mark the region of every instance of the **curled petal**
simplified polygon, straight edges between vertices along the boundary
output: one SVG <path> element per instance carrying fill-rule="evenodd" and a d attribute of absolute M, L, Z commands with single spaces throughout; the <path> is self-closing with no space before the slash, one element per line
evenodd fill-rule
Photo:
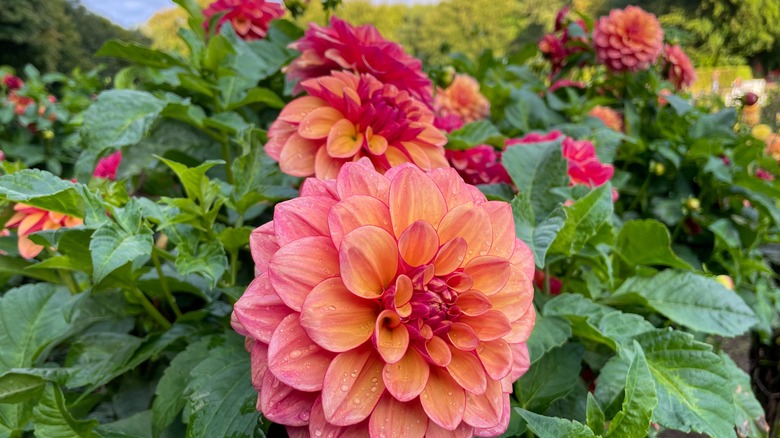
<path fill-rule="evenodd" d="M 336 277 L 325 280 L 316 286 L 306 298 L 303 304 L 300 319 L 300 324 L 307 332 L 312 340 L 322 347 L 333 352 L 343 352 L 357 347 L 367 341 L 373 332 L 373 326 L 379 313 L 378 304 L 352 294 L 344 285 L 340 278 Z"/>
<path fill-rule="evenodd" d="M 279 158 L 280 168 L 283 172 L 293 176 L 304 177 L 308 176 L 314 173 L 315 169 L 315 156 L 320 147 L 319 142 L 303 138 L 297 133 L 293 133 L 287 140 L 282 147 Z"/>
<path fill-rule="evenodd" d="M 510 410 L 511 406 L 509 394 L 510 393 L 504 392 L 503 396 L 501 417 L 498 424 L 494 426 L 486 428 L 475 428 L 474 432 L 475 436 L 482 437 L 493 437 L 503 435 L 508 429 L 510 418 Z"/>
<path fill-rule="evenodd" d="M 398 362 L 391 364 L 385 364 L 383 369 L 382 378 L 389 393 L 398 400 L 404 402 L 412 400 L 418 396 L 424 389 L 429 377 L 430 367 L 424 358 L 413 348 L 408 348 L 404 356 Z"/>
<path fill-rule="evenodd" d="M 398 251 L 395 239 L 384 229 L 374 226 L 363 226 L 352 231 L 343 238 L 339 254 L 341 275 L 347 288 L 356 295 L 366 298 L 378 298 L 395 277 L 398 265 Z"/>
<path fill-rule="evenodd" d="M 511 266 L 511 272 L 508 281 L 501 291 L 489 297 L 493 307 L 493 309 L 501 311 L 508 318 L 511 323 L 521 318 L 533 299 L 533 285 L 531 279 L 529 279 L 521 268 L 515 266 Z"/>
<path fill-rule="evenodd" d="M 363 134 L 357 132 L 353 123 L 346 119 L 342 119 L 334 124 L 328 135 L 327 144 L 327 152 L 331 157 L 340 158 L 349 158 L 355 155 L 361 149 L 364 139 Z"/>
<path fill-rule="evenodd" d="M 398 243 L 399 251 L 401 256 L 406 263 L 413 267 L 417 267 L 430 262 L 437 253 L 439 246 L 438 236 L 435 229 L 430 223 L 423 221 L 416 221 L 409 226 L 400 236 Z"/>
<path fill-rule="evenodd" d="M 424 221 L 436 226 L 446 212 L 446 204 L 441 192 L 431 178 L 424 173 L 418 168 L 410 166 L 406 166 L 395 175 L 391 182 L 389 196 L 390 204 L 389 204 L 393 228 L 396 237 L 400 236 L 410 225 L 419 220 Z"/>
<path fill-rule="evenodd" d="M 493 307 L 492 298 L 488 298 L 485 294 L 477 290 L 470 290 L 460 294 L 457 299 L 456 304 L 461 311 L 466 315 L 471 316 L 478 316 L 483 314 Z"/>
<path fill-rule="evenodd" d="M 376 336 L 376 348 L 383 360 L 387 363 L 395 363 L 401 360 L 406 353 L 409 343 L 409 334 L 405 325 L 401 323 L 401 319 L 396 313 L 391 310 L 383 310 L 376 320 L 375 330 Z"/>
<path fill-rule="evenodd" d="M 370 415 L 384 391 L 385 386 L 382 377 L 383 363 L 378 354 L 369 345 L 337 355 L 331 363 L 325 376 L 322 393 L 322 403 L 326 420 L 333 425 L 346 426 L 359 423 Z"/>
<path fill-rule="evenodd" d="M 348 161 L 345 159 L 331 157 L 328 153 L 326 148 L 320 148 L 316 153 L 314 160 L 314 173 L 317 178 L 326 180 L 335 179 L 339 173 L 339 169 Z"/>
<path fill-rule="evenodd" d="M 465 391 L 446 371 L 438 367 L 432 367 L 430 375 L 426 387 L 421 393 L 420 398 L 423 408 L 430 419 L 443 428 L 447 430 L 455 430 L 462 421 L 465 408 Z M 442 397 L 446 397 L 447 402 L 442 402 Z"/>
<path fill-rule="evenodd" d="M 310 112 L 302 119 L 298 128 L 298 132 L 301 137 L 312 140 L 319 140 L 327 137 L 336 123 L 344 119 L 344 117 L 339 111 L 332 107 L 328 106 L 323 106 Z"/>
<path fill-rule="evenodd" d="M 262 387 L 263 377 L 268 369 L 268 345 L 261 342 L 254 342 L 250 351 L 251 368 L 252 374 L 251 379 L 253 387 L 259 392 Z"/>
<path fill-rule="evenodd" d="M 268 367 L 275 377 L 286 384 L 301 391 L 319 391 L 323 386 L 323 379 L 330 363 L 333 359 L 334 354 L 320 348 L 309 337 L 305 330 L 300 326 L 298 314 L 291 314 L 281 322 L 272 337 L 268 349 Z M 300 372 L 304 369 L 308 371 Z"/>
<path fill-rule="evenodd" d="M 269 276 L 272 286 L 284 303 L 294 310 L 299 311 L 306 297 L 315 286 L 325 279 L 339 275 L 339 268 L 338 255 L 329 237 L 305 237 L 281 248 L 271 259 L 269 265 Z"/>
<path fill-rule="evenodd" d="M 385 394 L 379 402 L 371 416 L 369 423 L 369 428 L 371 436 L 393 438 L 423 438 L 427 427 L 428 419 L 419 402 L 416 401 L 405 403 L 398 401 L 389 394 Z"/>

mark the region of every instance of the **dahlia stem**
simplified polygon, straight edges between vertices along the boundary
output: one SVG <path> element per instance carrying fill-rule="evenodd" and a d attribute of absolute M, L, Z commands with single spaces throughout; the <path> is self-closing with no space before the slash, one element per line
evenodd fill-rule
<path fill-rule="evenodd" d="M 152 260 L 159 278 L 161 286 L 163 290 L 166 300 L 173 311 L 177 319 L 182 315 L 181 311 L 178 306 L 174 297 L 171 292 L 167 279 L 164 274 L 157 253 L 157 248 L 154 248 L 152 252 Z"/>
<path fill-rule="evenodd" d="M 58 269 L 58 274 L 60 278 L 67 287 L 72 295 L 75 295 L 81 292 L 80 288 L 78 286 L 72 273 L 67 271 L 63 269 Z"/>
<path fill-rule="evenodd" d="M 238 249 L 235 249 L 230 252 L 230 286 L 235 286 L 237 281 L 238 261 Z M 235 228 L 239 228 L 243 226 L 244 217 L 243 214 L 239 214 L 235 224 Z"/>
<path fill-rule="evenodd" d="M 229 140 L 223 139 L 221 143 L 222 149 L 222 158 L 225 162 L 226 175 L 227 181 L 230 185 L 234 184 L 234 179 L 232 169 L 232 161 L 230 149 L 230 145 Z"/>
<path fill-rule="evenodd" d="M 140 302 L 142 306 L 153 319 L 166 330 L 170 329 L 172 325 L 159 311 L 148 299 L 144 293 L 137 287 L 133 287 L 131 290 Z"/>

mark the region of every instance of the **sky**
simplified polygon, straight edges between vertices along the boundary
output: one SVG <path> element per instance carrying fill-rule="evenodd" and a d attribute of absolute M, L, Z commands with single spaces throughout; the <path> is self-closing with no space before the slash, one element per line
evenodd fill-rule
<path fill-rule="evenodd" d="M 90 10 L 96 13 L 106 17 L 115 23 L 127 28 L 134 28 L 144 23 L 157 11 L 164 8 L 173 7 L 174 3 L 170 0 L 81 0 L 81 3 Z M 380 0 L 384 3 L 405 3 L 409 4 L 418 3 L 431 3 L 431 0 Z"/>

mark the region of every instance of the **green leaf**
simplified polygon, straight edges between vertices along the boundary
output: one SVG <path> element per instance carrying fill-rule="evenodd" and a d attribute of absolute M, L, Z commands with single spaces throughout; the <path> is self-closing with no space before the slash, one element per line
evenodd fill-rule
<path fill-rule="evenodd" d="M 226 250 L 230 251 L 239 249 L 248 245 L 249 243 L 249 237 L 253 229 L 252 227 L 246 226 L 238 228 L 226 228 L 219 234 L 219 238 Z"/>
<path fill-rule="evenodd" d="M 65 314 L 72 302 L 72 297 L 65 288 L 46 283 L 36 283 L 9 290 L 0 299 L 0 374 L 14 368 L 28 368 L 33 366 L 44 354 L 50 348 L 67 336 L 70 324 Z"/>
<path fill-rule="evenodd" d="M 554 401 L 565 396 L 572 390 L 579 376 L 584 348 L 578 344 L 568 344 L 549 351 L 533 364 L 529 369 L 515 384 L 515 394 L 522 407 L 537 411 L 543 411 Z"/>
<path fill-rule="evenodd" d="M 482 120 L 470 123 L 448 134 L 447 149 L 456 150 L 466 150 L 482 144 L 489 144 L 503 148 L 504 146 L 504 138 L 499 130 L 493 124 L 486 120 Z"/>
<path fill-rule="evenodd" d="M 586 423 L 589 429 L 599 434 L 603 433 L 605 421 L 605 416 L 603 411 L 595 398 L 591 392 L 587 392 L 587 400 Z"/>
<path fill-rule="evenodd" d="M 247 92 L 245 97 L 239 101 L 233 102 L 227 106 L 226 110 L 231 111 L 240 107 L 256 103 L 262 103 L 271 108 L 281 109 L 286 104 L 276 93 L 269 89 L 260 87 L 256 87 L 251 89 Z"/>
<path fill-rule="evenodd" d="M 558 233 L 549 251 L 558 254 L 569 255 L 579 252 L 587 242 L 591 238 L 597 234 L 601 226 L 611 220 L 613 212 L 613 204 L 610 184 L 605 184 L 578 200 L 571 206 L 567 208 L 566 222 L 563 227 Z"/>
<path fill-rule="evenodd" d="M 9 403 L 13 404 L 22 402 L 39 397 L 46 383 L 44 379 L 38 376 L 29 374 L 14 372 L 0 375 L 0 403 Z"/>
<path fill-rule="evenodd" d="M 764 411 L 762 406 L 756 398 L 751 389 L 752 388 L 750 375 L 738 367 L 730 357 L 722 351 L 719 355 L 723 362 L 724 368 L 728 376 L 728 380 L 734 384 L 735 423 L 739 436 L 746 437 L 767 437 L 770 430 L 766 420 Z"/>
<path fill-rule="evenodd" d="M 156 157 L 174 171 L 181 181 L 189 198 L 203 202 L 206 198 L 209 191 L 209 181 L 205 173 L 211 168 L 219 164 L 224 164 L 225 162 L 221 160 L 209 160 L 194 168 L 190 168 L 183 164 L 160 157 Z"/>
<path fill-rule="evenodd" d="M 653 421 L 662 426 L 687 432 L 693 431 L 707 434 L 715 438 L 733 438 L 735 411 L 733 401 L 733 388 L 723 362 L 713 351 L 710 345 L 694 340 L 692 335 L 673 330 L 658 330 L 639 335 L 636 339 L 644 350 L 648 365 L 656 384 L 658 404 L 653 414 Z"/>
<path fill-rule="evenodd" d="M 264 153 L 263 147 L 252 148 L 250 153 L 244 155 L 234 161 L 232 167 L 235 183 L 230 202 L 239 214 L 243 214 L 250 208 L 260 202 L 270 200 L 278 199 L 280 190 L 283 198 L 296 197 L 298 192 L 289 186 L 284 186 L 282 176 L 273 160 Z"/>
<path fill-rule="evenodd" d="M 619 345 L 629 343 L 634 336 L 654 329 L 654 326 L 639 315 L 621 312 L 611 307 L 596 303 L 578 294 L 562 294 L 546 302 L 542 313 L 547 317 L 552 316 L 564 316 L 570 321 L 573 335 L 607 345 L 615 351 L 618 351 Z"/>
<path fill-rule="evenodd" d="M 678 257 L 671 248 L 671 239 L 667 227 L 660 222 L 652 219 L 632 220 L 625 223 L 619 233 L 615 249 L 629 266 L 645 265 L 649 266 L 658 265 L 673 267 L 683 269 L 693 269 L 690 265 Z"/>
<path fill-rule="evenodd" d="M 34 424 L 34 428 L 36 436 L 50 438 L 88 438 L 99 437 L 93 430 L 100 423 L 96 420 L 78 420 L 74 418 L 68 410 L 62 392 L 58 386 L 52 384 L 47 386 L 39 403 L 33 410 Z"/>
<path fill-rule="evenodd" d="M 188 400 L 184 415 L 185 421 L 188 425 L 187 437 L 252 437 L 259 424 L 259 414 L 255 408 L 257 393 L 251 384 L 252 372 L 248 353 L 245 351 L 243 339 L 234 333 L 227 333 L 223 344 L 211 349 L 207 358 L 195 367 L 190 374 L 190 381 L 186 393 Z"/>
<path fill-rule="evenodd" d="M 595 438 L 594 432 L 586 426 L 576 421 L 555 417 L 549 417 L 531 412 L 521 408 L 515 408 L 515 411 L 525 419 L 528 424 L 528 428 L 536 434 L 540 438 Z"/>
<path fill-rule="evenodd" d="M 700 332 L 725 336 L 736 336 L 750 329 L 757 321 L 755 314 L 740 296 L 712 279 L 689 272 L 667 270 L 650 277 L 631 277 L 615 293 L 612 298 L 616 302 L 643 304 L 658 312 L 677 323 Z"/>
<path fill-rule="evenodd" d="M 140 259 L 150 257 L 153 246 L 153 233 L 143 223 L 138 204 L 134 199 L 121 209 L 116 209 L 116 218 L 119 225 L 109 224 L 103 225 L 95 231 L 90 242 L 90 250 L 92 254 L 93 272 L 93 279 L 97 284 L 114 271 L 129 262 L 134 262 Z"/>
<path fill-rule="evenodd" d="M 227 56 L 235 52 L 229 41 L 222 35 L 216 35 L 209 39 L 206 48 L 203 65 L 206 69 L 216 72 L 223 63 Z"/>
<path fill-rule="evenodd" d="M 43 209 L 81 218 L 84 218 L 84 207 L 82 198 L 77 189 L 77 185 L 69 181 L 64 180 L 46 171 L 35 169 L 26 169 L 6 175 L 0 176 L 0 195 L 4 195 L 8 201 L 20 202 Z"/>
<path fill-rule="evenodd" d="M 524 241 L 532 251 L 534 255 L 534 259 L 537 267 L 543 268 L 545 263 L 546 253 L 554 241 L 558 233 L 566 223 L 567 214 L 565 209 L 561 206 L 555 209 L 552 213 L 539 223 L 537 225 L 534 213 L 526 195 L 522 193 L 518 193 L 516 197 L 511 201 L 515 223 L 515 229 L 517 237 Z"/>
<path fill-rule="evenodd" d="M 96 430 L 102 438 L 147 438 L 152 436 L 152 429 L 151 425 L 152 415 L 151 410 L 146 410 L 126 418 L 110 423 L 99 425 Z"/>
<path fill-rule="evenodd" d="M 117 370 L 127 363 L 142 343 L 142 339 L 128 334 L 105 332 L 87 333 L 74 343 L 69 351 L 66 366 L 72 369 L 66 385 L 70 388 L 77 388 L 106 380 L 115 374 Z"/>
<path fill-rule="evenodd" d="M 571 336 L 572 332 L 570 323 L 565 319 L 556 317 L 537 315 L 535 325 L 530 337 L 527 341 L 530 359 L 532 364 L 553 348 L 562 346 Z"/>
<path fill-rule="evenodd" d="M 124 42 L 116 40 L 109 40 L 93 55 L 96 57 L 105 57 L 116 58 L 151 67 L 164 69 L 176 66 L 187 67 L 184 62 L 168 54 L 158 50 L 148 48 L 138 44 L 130 42 Z"/>
<path fill-rule="evenodd" d="M 166 103 L 147 92 L 131 90 L 109 90 L 101 93 L 96 100 L 84 113 L 84 120 L 81 129 L 82 138 L 90 149 L 100 151 L 110 147 L 114 149 L 139 143 L 150 130 Z"/>
<path fill-rule="evenodd" d="M 208 357 L 210 353 L 208 348 L 211 338 L 205 338 L 189 345 L 186 350 L 177 355 L 166 369 L 156 388 L 152 414 L 152 427 L 155 438 L 174 421 L 185 405 L 186 400 L 183 396 L 186 388 L 190 382 L 190 372 Z"/>
<path fill-rule="evenodd" d="M 17 274 L 51 283 L 60 284 L 61 280 L 55 272 L 43 270 L 37 270 L 33 268 L 39 263 L 33 262 L 17 257 L 4 256 L 0 255 L 0 275 L 17 275 Z"/>
<path fill-rule="evenodd" d="M 227 269 L 228 265 L 228 261 L 224 249 L 220 241 L 212 241 L 214 242 L 201 243 L 190 252 L 189 249 L 182 248 L 176 259 L 176 268 L 183 277 L 192 273 L 200 275 L 209 281 L 212 288 L 216 286 L 217 283 Z"/>
<path fill-rule="evenodd" d="M 567 161 L 563 158 L 561 140 L 528 144 L 520 144 L 508 147 L 502 154 L 502 162 L 519 192 L 525 194 L 530 202 L 534 217 L 538 219 L 545 217 L 557 207 L 563 201 L 552 193 L 552 189 L 562 187 L 568 187 L 569 181 Z"/>
<path fill-rule="evenodd" d="M 632 356 L 626 377 L 624 388 L 624 398 L 621 411 L 611 420 L 606 436 L 624 437 L 645 436 L 649 428 L 653 411 L 658 402 L 655 385 L 642 349 L 634 340 Z M 624 349 L 621 354 L 625 353 Z"/>

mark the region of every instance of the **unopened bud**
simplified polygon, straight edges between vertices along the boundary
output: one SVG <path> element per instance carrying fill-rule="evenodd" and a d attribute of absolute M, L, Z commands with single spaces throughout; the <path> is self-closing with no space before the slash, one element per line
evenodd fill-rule
<path fill-rule="evenodd" d="M 685 202 L 685 206 L 688 210 L 693 211 L 699 211 L 701 207 L 701 204 L 699 199 L 694 197 L 689 197 Z"/>
<path fill-rule="evenodd" d="M 665 174 L 666 169 L 664 164 L 659 162 L 651 162 L 651 172 L 657 176 L 661 176 Z"/>
<path fill-rule="evenodd" d="M 443 85 L 446 87 L 450 85 L 454 80 L 457 72 L 456 71 L 453 66 L 448 66 L 443 69 L 442 76 Z"/>
<path fill-rule="evenodd" d="M 55 135 L 53 131 L 49 130 L 44 130 L 42 133 L 43 138 L 47 140 L 49 140 L 53 139 Z"/>
<path fill-rule="evenodd" d="M 743 105 L 747 106 L 751 106 L 757 103 L 759 98 L 758 99 L 758 95 L 752 92 L 747 92 L 742 98 Z"/>
<path fill-rule="evenodd" d="M 734 290 L 734 284 L 733 280 L 730 276 L 726 275 L 719 275 L 715 277 L 715 281 L 716 281 L 721 284 L 725 287 L 730 290 Z"/>

